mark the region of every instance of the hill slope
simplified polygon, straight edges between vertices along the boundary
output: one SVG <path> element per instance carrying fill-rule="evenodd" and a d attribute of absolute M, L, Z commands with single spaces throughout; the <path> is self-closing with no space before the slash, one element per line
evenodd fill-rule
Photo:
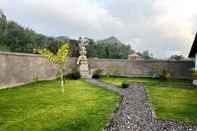
<path fill-rule="evenodd" d="M 71 52 L 71 56 L 74 57 L 78 57 L 79 55 L 79 47 L 78 40 L 74 39 L 70 39 L 69 37 L 65 36 L 54 37 L 50 37 L 37 33 L 31 29 L 23 27 L 15 22 L 7 20 L 6 16 L 0 11 L 0 42 L 0 51 L 20 52 L 25 53 L 32 53 L 34 48 L 47 48 L 51 50 L 51 51 L 55 53 L 57 52 L 59 47 L 66 41 L 70 43 Z M 113 36 L 106 39 L 97 41 L 97 42 L 93 39 L 89 39 L 90 41 L 88 48 L 87 47 L 88 53 L 88 57 L 108 58 L 113 59 L 126 59 L 128 54 L 131 50 L 130 46 L 126 45 L 121 42 L 115 37 L 114 38 Z"/>
<path fill-rule="evenodd" d="M 98 44 L 102 43 L 111 44 L 115 44 L 115 43 L 119 44 L 123 44 L 123 43 L 119 41 L 116 37 L 112 36 L 110 37 L 102 40 L 98 40 L 97 42 Z"/>

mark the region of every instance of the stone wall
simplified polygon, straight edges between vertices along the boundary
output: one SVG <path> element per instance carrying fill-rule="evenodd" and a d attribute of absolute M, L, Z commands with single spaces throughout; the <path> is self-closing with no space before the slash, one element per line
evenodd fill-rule
<path fill-rule="evenodd" d="M 49 63 L 47 59 L 38 55 L 31 54 L 15 53 L 1 52 L 0 55 L 0 88 L 23 84 L 25 83 L 32 82 L 33 74 L 39 77 L 40 80 L 48 80 L 56 78 L 56 75 L 57 67 L 55 64 Z M 75 62 L 75 59 L 71 58 L 66 66 L 65 65 L 66 71 L 68 71 L 69 72 L 72 67 L 70 66 L 73 66 Z"/>
<path fill-rule="evenodd" d="M 47 59 L 38 55 L 33 54 L 13 53 L 4 52 L 0 52 L 0 88 L 12 86 L 27 83 L 32 81 L 33 74 L 36 74 L 39 78 L 41 80 L 47 80 L 54 79 L 56 76 L 57 67 L 55 64 L 49 63 Z M 147 77 L 152 76 L 152 75 L 155 71 L 155 67 L 160 66 L 163 68 L 169 69 L 172 73 L 174 79 L 191 79 L 191 69 L 194 65 L 192 61 L 164 61 L 160 60 L 148 61 L 136 61 L 132 62 L 127 60 L 107 59 L 89 59 L 89 65 L 90 69 L 94 69 L 99 68 L 103 69 L 105 74 L 121 76 L 140 76 Z M 76 63 L 76 58 L 70 58 L 69 61 L 65 67 L 66 71 L 65 74 L 71 71 L 72 68 L 77 66 Z"/>
<path fill-rule="evenodd" d="M 148 77 L 153 76 L 154 73 L 157 73 L 158 68 L 164 68 L 168 70 L 172 73 L 172 77 L 175 79 L 192 79 L 191 74 L 191 70 L 194 64 L 192 61 L 177 61 L 157 60 L 153 60 L 147 61 L 143 60 L 135 61 L 122 60 L 116 59 L 89 59 L 89 64 L 91 69 L 99 68 L 103 69 L 105 74 L 113 75 L 118 76 L 130 76 L 137 77 L 135 76 Z"/>

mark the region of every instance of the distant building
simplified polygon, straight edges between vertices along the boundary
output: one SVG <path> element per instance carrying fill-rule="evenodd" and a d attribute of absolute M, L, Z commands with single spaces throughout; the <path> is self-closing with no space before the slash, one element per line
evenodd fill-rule
<path fill-rule="evenodd" d="M 128 55 L 128 60 L 135 61 L 136 60 L 140 60 L 141 59 L 140 55 L 139 55 L 136 53 L 132 53 Z"/>
<path fill-rule="evenodd" d="M 195 68 L 194 68 L 197 72 L 197 35 L 196 33 L 193 44 L 190 51 L 189 56 L 191 58 L 195 58 Z M 195 80 L 194 79 L 193 84 L 197 86 L 197 80 Z"/>

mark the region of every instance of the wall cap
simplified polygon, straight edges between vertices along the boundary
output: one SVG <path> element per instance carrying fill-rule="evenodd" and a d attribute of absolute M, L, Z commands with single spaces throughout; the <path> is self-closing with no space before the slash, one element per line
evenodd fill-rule
<path fill-rule="evenodd" d="M 25 56 L 38 57 L 43 57 L 41 55 L 28 53 L 24 53 L 12 52 L 6 52 L 0 51 L 0 55 L 8 55 L 21 56 Z"/>
<path fill-rule="evenodd" d="M 189 62 L 193 62 L 193 60 L 183 60 L 179 61 L 173 60 L 163 60 L 159 59 L 155 60 L 141 60 L 131 61 L 127 59 L 110 59 L 96 58 L 97 59 L 93 58 L 89 58 L 90 61 L 112 61 L 127 62 L 134 62 L 132 63 L 139 62 L 148 62 L 146 63 L 151 62 L 169 62 L 176 63 Z M 25 53 L 13 52 L 6 52 L 0 51 L 0 55 L 8 55 L 19 56 L 23 56 L 38 57 L 44 57 L 38 54 Z M 69 57 L 72 59 L 76 59 L 76 57 Z"/>

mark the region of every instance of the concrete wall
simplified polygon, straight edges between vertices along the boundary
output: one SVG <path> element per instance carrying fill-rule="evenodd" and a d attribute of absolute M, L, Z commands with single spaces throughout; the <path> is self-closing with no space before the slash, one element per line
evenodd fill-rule
<path fill-rule="evenodd" d="M 12 86 L 25 83 L 32 82 L 33 73 L 34 74 L 36 74 L 39 78 L 41 80 L 47 80 L 54 79 L 56 76 L 57 67 L 55 64 L 49 63 L 47 59 L 38 55 L 30 54 L 16 53 L 0 52 L 0 88 Z M 152 76 L 152 75 L 155 71 L 155 67 L 159 65 L 163 68 L 169 69 L 172 72 L 173 78 L 178 79 L 191 79 L 191 69 L 194 65 L 192 61 L 163 61 L 159 60 L 149 61 L 136 61 L 132 62 L 127 60 L 105 59 L 89 59 L 89 67 L 92 69 L 100 68 L 103 69 L 105 74 L 115 75 L 120 76 L 141 76 L 145 77 Z M 69 61 L 65 67 L 66 71 L 65 74 L 71 71 L 72 68 L 76 66 L 76 58 L 70 58 Z"/>
<path fill-rule="evenodd" d="M 49 63 L 47 59 L 38 55 L 30 54 L 17 53 L 13 53 L 1 52 L 0 55 L 0 88 L 23 84 L 25 83 L 32 82 L 33 73 L 34 74 L 38 76 L 40 80 L 48 80 L 53 79 L 56 77 L 57 67 L 55 64 Z M 72 65 L 73 66 L 75 62 L 75 59 L 71 58 L 66 66 L 65 65 L 66 71 L 70 71 Z"/>
<path fill-rule="evenodd" d="M 175 79 L 192 79 L 191 74 L 191 70 L 193 66 L 194 65 L 192 61 L 172 61 L 162 60 L 158 60 L 144 61 L 146 60 L 133 61 L 113 59 L 91 59 L 89 60 L 90 66 L 90 68 L 102 68 L 106 74 L 121 76 L 138 76 L 149 77 L 153 75 L 155 73 L 157 73 L 157 69 L 158 67 L 167 69 L 172 73 L 172 77 Z"/>

